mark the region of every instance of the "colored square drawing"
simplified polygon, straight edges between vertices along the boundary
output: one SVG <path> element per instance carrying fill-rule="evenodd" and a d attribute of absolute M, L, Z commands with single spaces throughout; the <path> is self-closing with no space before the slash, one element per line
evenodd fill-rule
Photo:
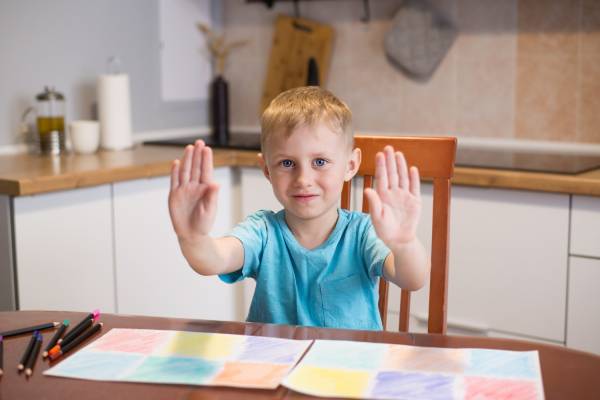
<path fill-rule="evenodd" d="M 148 355 L 168 342 L 172 336 L 172 332 L 159 330 L 131 329 L 112 329 L 91 345 L 92 348 L 98 351 L 108 351 L 134 353 L 138 353 Z"/>
<path fill-rule="evenodd" d="M 518 399 L 523 400 L 534 400 L 539 398 L 539 390 L 535 381 L 485 378 L 477 377 L 465 377 L 465 399 L 470 400 L 483 399 L 506 400 Z"/>
<path fill-rule="evenodd" d="M 276 388 L 290 369 L 284 364 L 264 364 L 240 362 L 226 362 L 217 376 L 213 379 L 212 383 L 216 385 L 236 386 L 245 387 L 268 388 Z"/>
<path fill-rule="evenodd" d="M 133 369 L 143 361 L 145 357 L 139 354 L 104 352 L 99 353 L 93 352 L 79 352 L 69 357 L 65 362 L 62 362 L 53 368 L 60 376 L 93 380 L 115 380 L 129 370 Z"/>
<path fill-rule="evenodd" d="M 448 373 L 463 373 L 466 366 L 465 353 L 460 349 L 452 349 L 430 348 L 399 345 L 395 345 L 389 347 L 386 357 L 383 364 L 383 368 L 391 370 L 420 371 Z"/>
<path fill-rule="evenodd" d="M 313 341 L 212 333 L 135 329 L 113 329 L 105 335 L 44 372 L 44 375 L 95 380 L 223 386 L 272 389 L 277 387 L 305 352 Z"/>
<path fill-rule="evenodd" d="M 137 368 L 124 376 L 125 380 L 140 382 L 170 383 L 187 384 L 202 384 L 210 380 L 220 368 L 220 364 L 199 358 L 190 358 L 167 356 L 150 356 Z"/>
<path fill-rule="evenodd" d="M 440 400 L 453 399 L 457 379 L 451 375 L 433 374 L 413 373 L 390 371 L 382 371 L 376 375 L 371 393 L 371 396 L 378 398 L 391 399 Z"/>
<path fill-rule="evenodd" d="M 297 390 L 304 393 L 317 396 L 336 397 L 346 397 L 361 398 L 368 397 L 368 389 L 372 374 L 368 371 L 354 370 L 347 370 L 328 368 L 324 368 L 308 365 L 302 368 L 293 372 L 285 381 L 285 385 L 293 389 L 300 388 L 304 390 Z"/>
<path fill-rule="evenodd" d="M 293 363 L 297 354 L 305 349 L 305 342 L 301 341 L 291 342 L 289 340 L 256 336 L 247 336 L 240 354 L 237 358 L 241 361 L 261 362 L 265 362 L 286 364 Z"/>
<path fill-rule="evenodd" d="M 479 349 L 449 349 L 387 344 L 328 340 L 316 340 L 305 357 L 284 380 L 283 385 L 295 391 L 316 396 L 333 397 L 385 399 L 505 399 L 544 399 L 538 352 L 534 351 L 525 352 Z"/>
<path fill-rule="evenodd" d="M 237 335 L 201 333 L 193 332 L 176 332 L 169 343 L 161 350 L 161 355 L 176 355 L 186 357 L 199 357 L 212 360 L 225 360 L 230 358 L 234 352 L 235 348 L 241 345 L 245 340 L 243 336 Z"/>

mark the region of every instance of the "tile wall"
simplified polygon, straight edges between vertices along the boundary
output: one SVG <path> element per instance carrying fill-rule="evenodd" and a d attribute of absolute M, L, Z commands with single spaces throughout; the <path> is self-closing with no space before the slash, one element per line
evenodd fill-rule
<path fill-rule="evenodd" d="M 453 134 L 461 136 L 600 143 L 600 0 L 432 0 L 428 2 L 453 21 L 461 32 L 431 78 L 425 82 L 417 82 L 407 77 L 387 61 L 382 42 L 391 25 L 391 19 L 404 2 L 397 0 L 370 0 L 371 21 L 365 24 L 359 20 L 363 14 L 362 1 L 353 0 L 299 2 L 300 16 L 332 25 L 336 33 L 329 75 L 325 86 L 346 101 L 353 110 L 356 129 L 363 132 L 439 134 Z M 257 126 L 261 95 L 272 38 L 274 19 L 278 13 L 293 14 L 293 5 L 287 2 L 279 3 L 271 10 L 260 4 L 236 0 L 228 0 L 223 3 L 223 19 L 228 38 L 250 38 L 250 44 L 232 54 L 225 69 L 232 95 L 231 112 L 233 125 Z"/>

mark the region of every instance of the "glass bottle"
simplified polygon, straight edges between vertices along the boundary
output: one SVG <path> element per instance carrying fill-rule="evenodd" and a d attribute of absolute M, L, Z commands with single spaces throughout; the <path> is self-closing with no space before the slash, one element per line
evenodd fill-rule
<path fill-rule="evenodd" d="M 65 99 L 63 95 L 52 88 L 45 87 L 45 91 L 36 96 L 37 104 L 37 124 L 40 146 L 40 150 L 42 154 L 59 154 L 65 152 Z"/>

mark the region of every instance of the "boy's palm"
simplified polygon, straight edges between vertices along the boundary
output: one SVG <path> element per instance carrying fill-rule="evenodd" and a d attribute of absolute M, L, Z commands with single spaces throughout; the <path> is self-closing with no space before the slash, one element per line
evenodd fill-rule
<path fill-rule="evenodd" d="M 378 153 L 376 157 L 375 189 L 366 189 L 365 194 L 369 202 L 372 221 L 377 235 L 387 246 L 391 248 L 408 243 L 416 238 L 416 232 L 421 209 L 420 186 L 419 174 L 416 167 L 412 167 L 409 172 L 403 155 L 398 152 L 394 153 L 391 146 L 386 146 L 383 153 Z"/>
<path fill-rule="evenodd" d="M 176 160 L 173 164 L 171 175 L 171 187 L 169 195 L 169 210 L 173 226 L 177 235 L 181 239 L 192 240 L 196 237 L 209 234 L 216 215 L 218 184 L 212 181 L 212 151 L 201 142 L 197 142 L 195 146 L 187 146 L 182 161 Z"/>

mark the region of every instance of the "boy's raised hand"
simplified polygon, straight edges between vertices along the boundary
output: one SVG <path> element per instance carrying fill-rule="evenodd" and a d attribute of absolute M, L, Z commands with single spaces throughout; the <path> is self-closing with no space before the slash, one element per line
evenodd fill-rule
<path fill-rule="evenodd" d="M 188 145 L 185 149 L 182 160 L 175 160 L 172 165 L 170 190 L 168 202 L 171 220 L 175 231 L 179 239 L 192 241 L 197 238 L 208 234 L 213 225 L 216 214 L 217 196 L 219 185 L 212 180 L 213 164 L 212 150 L 205 145 L 203 141 L 199 140 L 193 145 Z"/>
<path fill-rule="evenodd" d="M 395 152 L 391 146 L 386 146 L 383 151 L 376 154 L 375 189 L 365 189 L 365 194 L 369 202 L 371 219 L 378 237 L 392 250 L 410 242 L 416 238 L 416 232 L 421 208 L 420 181 L 418 169 L 413 166 L 408 170 L 405 158 L 401 152 Z"/>

